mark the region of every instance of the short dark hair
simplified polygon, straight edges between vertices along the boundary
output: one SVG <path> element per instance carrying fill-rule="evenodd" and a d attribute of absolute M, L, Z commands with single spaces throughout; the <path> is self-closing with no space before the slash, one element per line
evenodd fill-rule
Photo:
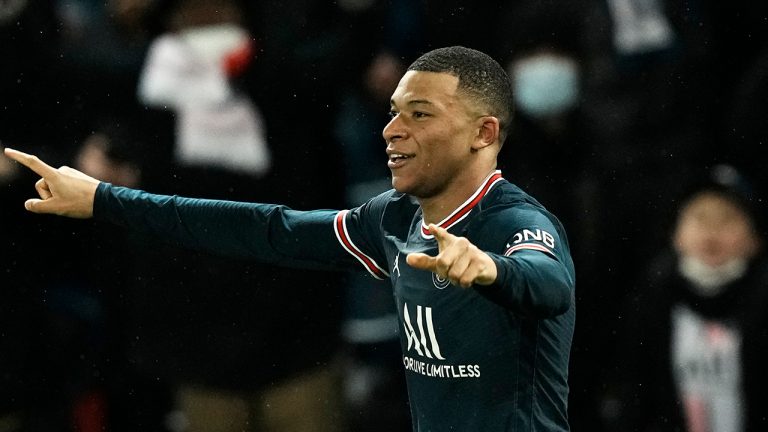
<path fill-rule="evenodd" d="M 750 221 L 753 226 L 761 235 L 765 235 L 766 224 L 764 202 L 762 198 L 762 190 L 755 184 L 738 168 L 729 164 L 719 164 L 712 167 L 706 167 L 694 174 L 683 192 L 678 212 L 685 208 L 696 198 L 706 193 L 714 194 L 726 200 L 738 208 Z"/>
<path fill-rule="evenodd" d="M 461 46 L 452 46 L 429 51 L 421 56 L 408 67 L 407 71 L 415 71 L 447 73 L 457 77 L 459 81 L 458 88 L 483 105 L 489 110 L 488 114 L 497 117 L 500 122 L 500 143 L 503 144 L 508 134 L 513 114 L 513 94 L 511 80 L 500 64 L 488 55 L 480 51 Z"/>

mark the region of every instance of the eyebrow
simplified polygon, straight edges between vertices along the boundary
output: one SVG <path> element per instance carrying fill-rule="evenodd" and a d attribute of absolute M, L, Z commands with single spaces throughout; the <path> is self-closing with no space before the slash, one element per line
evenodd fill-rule
<path fill-rule="evenodd" d="M 427 100 L 419 99 L 415 99 L 417 100 L 411 100 L 406 103 L 407 106 L 420 105 L 434 105 L 431 101 Z M 390 105 L 393 106 L 397 106 L 397 105 L 393 99 L 390 100 Z"/>

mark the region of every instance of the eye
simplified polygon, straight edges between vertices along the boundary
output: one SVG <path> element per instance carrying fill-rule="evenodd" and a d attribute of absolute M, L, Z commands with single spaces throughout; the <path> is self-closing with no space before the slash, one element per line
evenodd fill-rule
<path fill-rule="evenodd" d="M 390 110 L 388 114 L 390 118 L 393 118 L 397 116 L 398 114 L 398 112 L 394 110 Z"/>
<path fill-rule="evenodd" d="M 412 115 L 413 115 L 413 117 L 417 119 L 421 118 L 428 117 L 428 114 L 423 112 L 418 111 L 414 111 Z"/>

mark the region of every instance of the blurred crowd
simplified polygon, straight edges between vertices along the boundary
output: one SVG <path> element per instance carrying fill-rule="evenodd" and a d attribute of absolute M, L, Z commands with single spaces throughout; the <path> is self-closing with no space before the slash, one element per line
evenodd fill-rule
<path fill-rule="evenodd" d="M 515 125 L 499 157 L 504 177 L 531 193 L 562 220 L 568 233 L 577 270 L 577 323 L 570 370 L 570 417 L 573 431 L 674 431 L 703 432 L 768 430 L 768 414 L 756 404 L 768 382 L 768 264 L 764 261 L 766 171 L 761 160 L 768 138 L 768 8 L 766 2 L 697 0 L 512 0 L 508 1 L 314 0 L 0 0 L 0 145 L 35 153 L 52 164 L 72 166 L 104 181 L 154 192 L 199 197 L 282 203 L 298 209 L 354 207 L 390 187 L 381 131 L 388 120 L 389 98 L 405 68 L 422 52 L 441 46 L 464 45 L 489 53 L 507 69 L 515 89 Z M 410 431 L 410 423 L 391 288 L 364 275 L 294 271 L 197 253 L 92 221 L 67 220 L 25 213 L 22 202 L 34 194 L 35 175 L 0 157 L 0 432 L 183 431 Z"/>

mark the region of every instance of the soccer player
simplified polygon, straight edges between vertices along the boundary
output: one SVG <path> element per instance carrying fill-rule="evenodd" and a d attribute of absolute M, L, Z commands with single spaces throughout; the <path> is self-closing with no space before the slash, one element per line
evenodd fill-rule
<path fill-rule="evenodd" d="M 8 149 L 4 153 L 42 176 L 35 186 L 41 198 L 26 201 L 28 211 L 84 218 L 94 217 L 212 252 L 301 268 L 345 269 L 361 264 L 373 277 L 390 279 L 400 320 L 400 335 L 414 431 L 567 431 L 567 370 L 575 317 L 574 296 L 575 275 L 566 235 L 559 221 L 530 196 L 504 178 L 496 168 L 497 155 L 507 134 L 512 114 L 512 91 L 508 76 L 496 61 L 478 51 L 458 46 L 432 50 L 416 60 L 402 78 L 391 98 L 391 120 L 383 130 L 393 189 L 352 210 L 297 211 L 278 205 L 220 201 L 157 195 L 100 182 L 68 167 L 55 169 L 31 155 Z"/>

